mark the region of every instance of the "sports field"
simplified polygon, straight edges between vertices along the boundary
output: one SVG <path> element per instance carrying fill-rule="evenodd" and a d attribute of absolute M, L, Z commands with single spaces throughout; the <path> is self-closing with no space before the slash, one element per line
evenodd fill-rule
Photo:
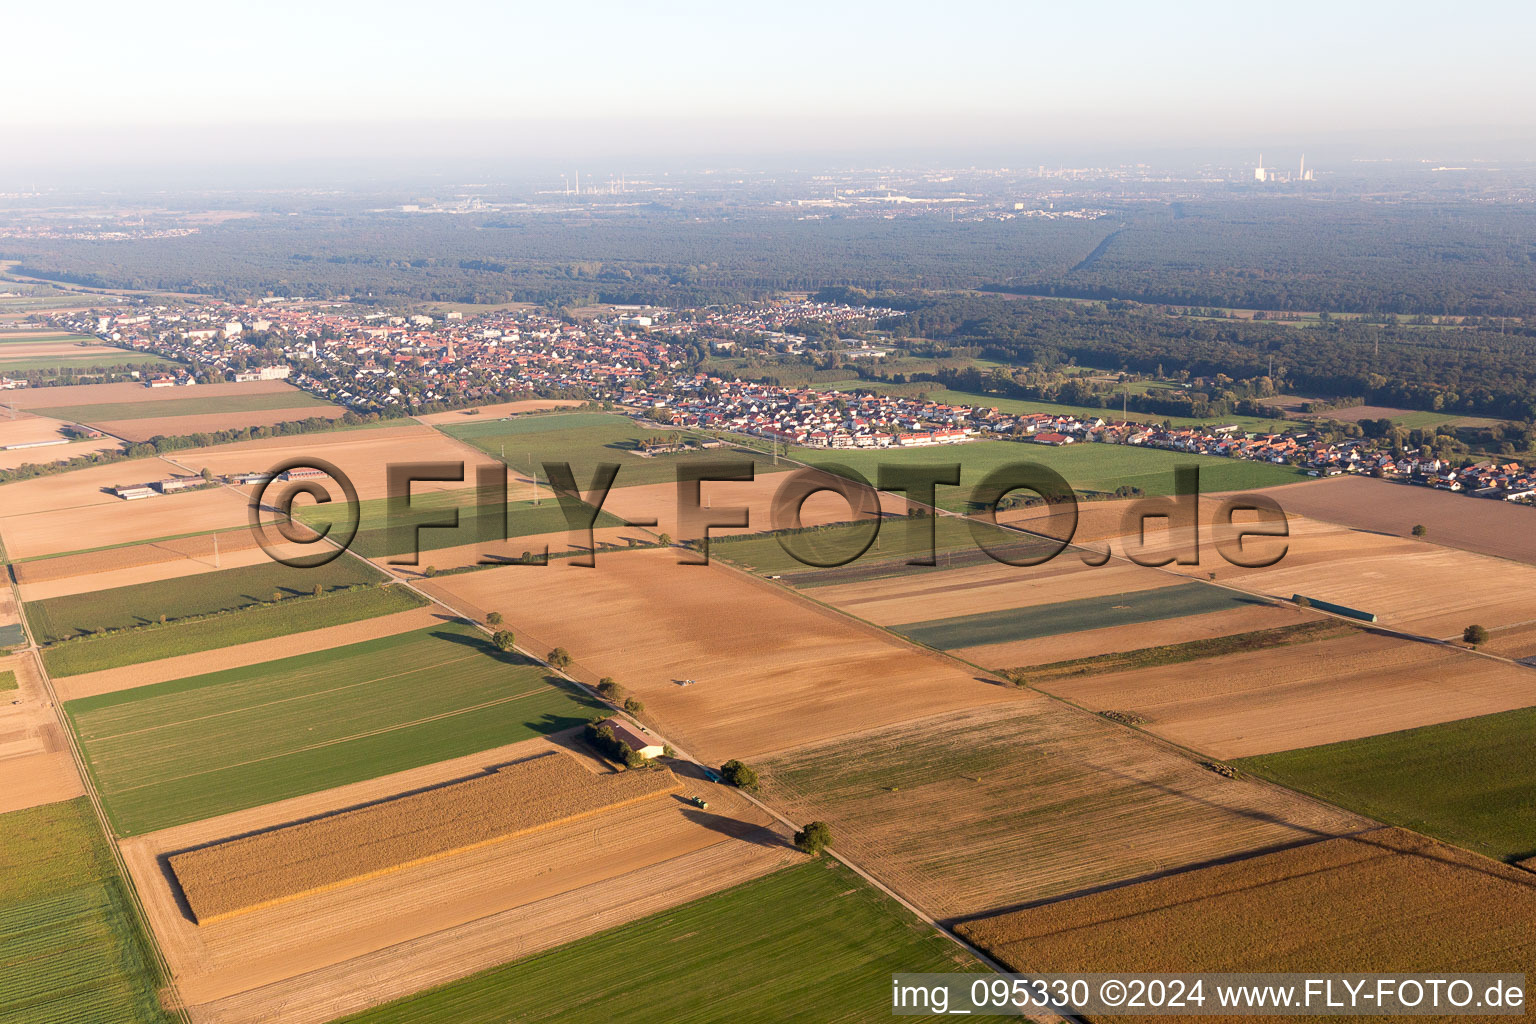
<path fill-rule="evenodd" d="M 72 701 L 64 705 L 118 834 L 133 835 L 365 779 L 579 725 L 599 706 L 548 677 L 541 667 L 498 651 L 470 626 L 446 624 L 328 651 Z"/>
<path fill-rule="evenodd" d="M 889 1013 L 889 976 L 896 971 L 949 972 L 981 969 L 970 957 L 835 862 L 822 860 L 795 866 L 651 917 L 350 1017 L 350 1024 L 501 1024 L 505 1021 L 606 1022 L 642 1018 L 660 1021 L 727 1022 L 754 1020 L 861 1021 Z"/>
<path fill-rule="evenodd" d="M 1020 608 L 1014 608 L 892 626 L 892 630 L 931 647 L 945 650 L 1034 639 L 1053 635 L 1266 605 L 1260 598 L 1199 583 L 1191 583 Z"/>
<path fill-rule="evenodd" d="M 980 440 L 956 445 L 854 451 L 791 448 L 789 456 L 809 464 L 824 467 L 842 466 L 858 472 L 873 484 L 877 481 L 879 466 L 932 466 L 959 463 L 962 468 L 959 487 L 938 487 L 937 503 L 950 511 L 971 512 L 972 491 L 990 472 L 1002 466 L 1024 462 L 1045 465 L 1061 475 L 1075 491 L 1113 492 L 1122 485 L 1139 488 L 1147 495 L 1166 495 L 1173 492 L 1175 467 L 1197 466 L 1201 492 L 1252 490 L 1301 480 L 1301 471 L 1295 467 L 1122 445 L 1082 443 L 1061 447 L 1006 441 Z"/>
<path fill-rule="evenodd" d="M 89 806 L 84 798 L 0 814 L 0 910 L 0 1019 L 10 1022 L 77 1022 L 81 1024 L 117 1024 L 128 1020 L 145 1024 L 173 1020 L 160 1006 L 157 994 L 159 983 L 144 939 L 132 917 L 128 896 L 100 836 Z"/>
<path fill-rule="evenodd" d="M 271 603 L 275 593 L 287 598 L 311 594 L 317 586 L 328 592 L 384 581 L 384 575 L 358 559 L 342 557 L 314 569 L 294 568 L 272 561 L 246 566 L 26 603 L 25 610 L 33 633 L 41 644 L 104 630 L 126 629 L 159 621 L 163 617 L 173 620 Z"/>
<path fill-rule="evenodd" d="M 157 623 L 123 632 L 69 640 L 44 650 L 43 658 L 51 674 L 60 677 L 98 671 L 319 629 L 420 607 L 425 601 L 400 586 L 345 590 L 314 597 L 291 598 L 279 603 L 245 608 L 235 612 L 162 625 Z"/>
<path fill-rule="evenodd" d="M 755 462 L 757 475 L 793 468 L 785 463 L 775 467 L 767 457 L 731 448 L 697 450 L 644 457 L 637 452 L 640 440 L 654 436 L 674 443 L 696 439 L 708 439 L 706 435 L 638 422 L 624 415 L 604 413 L 567 413 L 443 426 L 443 432 L 507 463 L 513 470 L 534 471 L 543 479 L 542 462 L 570 462 L 577 483 L 585 491 L 599 462 L 617 462 L 621 467 L 613 485 L 619 488 L 675 481 L 677 465 L 686 462 Z"/>
<path fill-rule="evenodd" d="M 1381 820 L 1423 832 L 1491 857 L 1516 861 L 1536 855 L 1536 708 L 1527 708 L 1326 745 L 1252 757 L 1239 762 L 1244 768 Z"/>

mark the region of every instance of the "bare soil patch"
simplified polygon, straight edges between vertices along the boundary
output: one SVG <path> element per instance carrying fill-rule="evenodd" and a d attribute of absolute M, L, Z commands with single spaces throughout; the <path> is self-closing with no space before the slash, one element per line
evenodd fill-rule
<path fill-rule="evenodd" d="M 1149 720 L 1144 728 L 1182 744 L 1221 757 L 1237 757 L 1330 743 L 1536 704 L 1536 671 L 1438 646 L 1362 631 L 1342 638 L 1134 671 L 1042 682 L 1039 686 L 1095 710 L 1133 711 Z"/>
<path fill-rule="evenodd" d="M 84 790 L 54 710 L 50 707 L 32 654 L 0 656 L 0 672 L 14 672 L 18 688 L 0 691 L 0 777 L 6 781 L 0 789 L 0 813 L 73 798 L 83 794 Z"/>
<path fill-rule="evenodd" d="M 877 629 L 861 625 L 776 586 L 721 566 L 677 565 L 679 550 L 649 550 L 598 555 L 596 568 L 513 566 L 435 580 L 425 587 L 462 612 L 483 619 L 485 611 L 501 611 L 521 646 L 541 654 L 560 645 L 575 658 L 574 673 L 587 683 L 609 674 L 642 700 L 661 731 L 692 752 L 717 763 L 943 710 L 1019 699 L 1017 691 L 937 655 L 926 654 Z"/>
<path fill-rule="evenodd" d="M 150 388 L 141 383 L 132 382 L 28 388 L 6 394 L 4 403 L 20 409 L 66 406 L 206 399 L 257 394 L 300 393 L 298 389 L 282 380 L 235 382 L 226 382 L 186 387 Z"/>

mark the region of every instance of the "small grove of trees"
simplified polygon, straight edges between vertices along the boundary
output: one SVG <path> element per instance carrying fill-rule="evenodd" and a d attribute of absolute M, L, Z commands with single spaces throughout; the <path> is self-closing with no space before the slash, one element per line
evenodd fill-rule
<path fill-rule="evenodd" d="M 1489 638 L 1489 631 L 1481 625 L 1474 624 L 1466 627 L 1463 633 L 1463 641 L 1474 647 L 1479 646 L 1487 642 Z"/>
<path fill-rule="evenodd" d="M 627 768 L 636 769 L 645 767 L 647 763 L 644 757 L 616 737 L 612 727 L 605 723 L 589 723 L 584 727 L 584 735 L 588 742 L 601 753 L 610 758 L 624 764 Z"/>
<path fill-rule="evenodd" d="M 563 670 L 570 666 L 572 659 L 568 651 L 562 647 L 556 647 L 548 653 L 545 660 L 548 664 L 557 669 Z"/>
<path fill-rule="evenodd" d="M 509 630 L 498 630 L 493 634 L 492 641 L 496 648 L 503 652 L 509 652 L 513 651 L 515 644 L 515 638 L 513 632 Z"/>
<path fill-rule="evenodd" d="M 794 840 L 795 846 L 802 851 L 812 856 L 819 856 L 821 852 L 832 845 L 832 833 L 827 823 L 819 820 L 808 823 L 805 828 L 796 833 Z"/>
<path fill-rule="evenodd" d="M 759 781 L 758 773 L 754 769 L 737 759 L 732 759 L 723 764 L 720 770 L 720 775 L 725 782 L 735 787 L 751 791 L 757 788 Z"/>
<path fill-rule="evenodd" d="M 499 626 L 503 621 L 503 615 L 499 612 L 493 611 L 487 614 L 486 619 L 487 624 L 494 626 Z"/>
<path fill-rule="evenodd" d="M 623 706 L 625 711 L 633 715 L 638 715 L 644 711 L 644 703 L 633 697 L 627 697 L 624 701 Z"/>
<path fill-rule="evenodd" d="M 617 702 L 625 697 L 625 689 L 611 677 L 603 677 L 596 686 L 600 695 L 609 700 Z"/>
<path fill-rule="evenodd" d="M 1427 535 L 1428 531 L 1426 526 L 1422 524 L 1418 524 L 1412 527 L 1412 536 L 1417 539 L 1424 539 Z"/>

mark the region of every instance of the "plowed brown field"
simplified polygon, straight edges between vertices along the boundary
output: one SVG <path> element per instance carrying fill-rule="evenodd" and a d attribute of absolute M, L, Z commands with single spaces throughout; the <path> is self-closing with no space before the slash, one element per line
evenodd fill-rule
<path fill-rule="evenodd" d="M 422 586 L 462 612 L 482 619 L 485 610 L 500 610 L 521 645 L 540 653 L 561 645 L 575 658 L 574 673 L 588 683 L 610 674 L 642 700 L 661 730 L 689 750 L 715 761 L 744 757 L 943 710 L 1020 699 L 1013 688 L 974 673 L 941 656 L 923 653 L 878 629 L 859 624 L 782 589 L 721 566 L 677 565 L 677 550 L 651 549 L 598 555 L 596 568 L 515 566 L 437 579 Z"/>

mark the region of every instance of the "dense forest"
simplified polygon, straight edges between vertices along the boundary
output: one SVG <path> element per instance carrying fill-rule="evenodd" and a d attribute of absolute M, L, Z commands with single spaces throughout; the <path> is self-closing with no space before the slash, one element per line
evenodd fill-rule
<path fill-rule="evenodd" d="M 1177 203 L 1132 215 L 1082 262 L 1060 275 L 1035 275 L 1023 270 L 998 283 L 1000 288 L 1028 293 L 1088 298 L 1127 298 L 1150 302 L 1282 310 L 1316 310 L 1443 315 L 1536 315 L 1536 209 L 1514 204 L 1382 204 L 1269 198 L 1221 202 Z"/>
<path fill-rule="evenodd" d="M 418 214 L 315 208 L 224 222 L 184 237 L 131 240 L 0 240 L 0 259 L 17 260 L 19 273 L 91 286 L 187 292 L 237 300 L 269 295 L 343 296 L 394 304 L 410 301 L 711 304 L 847 284 L 869 290 L 995 289 L 1021 293 L 1241 308 L 1411 314 L 1536 316 L 1536 210 L 1515 204 L 1320 200 L 1290 196 L 1107 204 L 1108 214 L 1097 219 L 952 220 L 936 214 L 885 217 L 672 206 L 508 213 Z"/>
<path fill-rule="evenodd" d="M 1536 419 L 1536 326 L 1425 327 L 1400 324 L 1376 325 L 1335 318 L 1313 326 L 1183 317 L 1127 303 L 1081 304 L 977 295 L 918 299 L 882 293 L 874 301 L 902 305 L 911 312 L 888 325 L 896 337 L 928 339 L 1010 365 L 1047 367 L 1068 363 L 1158 377 L 1177 376 L 1256 382 L 1268 378 L 1268 393 L 1286 389 L 1308 395 L 1361 397 L 1372 404 L 1523 420 Z M 1171 413 L 1188 411 L 1171 407 L 1148 410 Z M 847 293 L 837 290 L 824 293 L 828 298 Z"/>

